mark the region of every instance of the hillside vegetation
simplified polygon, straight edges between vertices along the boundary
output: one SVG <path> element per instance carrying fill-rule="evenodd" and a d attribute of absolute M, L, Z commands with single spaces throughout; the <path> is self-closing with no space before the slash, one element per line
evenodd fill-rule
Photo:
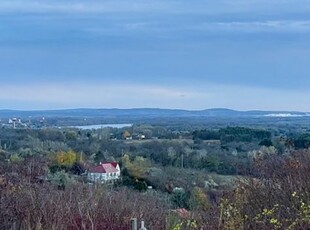
<path fill-rule="evenodd" d="M 310 229 L 310 180 L 309 175 L 310 167 L 309 134 L 306 130 L 293 132 L 289 129 L 275 128 L 233 126 L 223 127 L 204 127 L 200 129 L 188 130 L 181 126 L 177 128 L 168 128 L 164 126 L 143 124 L 121 129 L 107 128 L 92 130 L 81 130 L 73 128 L 56 129 L 52 128 L 36 129 L 0 129 L 0 221 L 2 229 L 130 229 L 130 218 L 146 221 L 146 229 Z M 120 163 L 123 178 L 114 183 L 97 184 L 89 182 L 86 177 L 88 168 L 105 161 Z"/>

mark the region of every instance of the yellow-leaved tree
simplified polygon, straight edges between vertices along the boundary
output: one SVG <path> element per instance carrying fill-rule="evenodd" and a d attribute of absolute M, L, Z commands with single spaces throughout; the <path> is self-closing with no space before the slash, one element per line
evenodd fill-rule
<path fill-rule="evenodd" d="M 67 151 L 60 151 L 56 153 L 54 157 L 54 161 L 57 165 L 67 167 L 72 167 L 72 166 L 77 160 L 77 153 L 71 150 Z"/>
<path fill-rule="evenodd" d="M 210 208 L 210 203 L 208 197 L 205 192 L 204 192 L 202 188 L 196 187 L 195 186 L 191 192 L 191 196 L 189 202 L 192 210 L 193 209 L 199 209 L 206 210 Z"/>
<path fill-rule="evenodd" d="M 129 175 L 137 179 L 141 179 L 145 177 L 151 165 L 149 161 L 147 159 L 140 156 L 136 156 L 134 160 L 135 161 L 130 161 L 129 155 L 125 154 L 122 159 L 123 166 L 127 169 Z"/>

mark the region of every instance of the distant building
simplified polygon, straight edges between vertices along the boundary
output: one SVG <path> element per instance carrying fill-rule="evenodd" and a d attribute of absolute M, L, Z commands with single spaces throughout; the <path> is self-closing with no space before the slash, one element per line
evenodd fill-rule
<path fill-rule="evenodd" d="M 116 162 L 109 162 L 105 163 L 100 163 L 100 164 L 96 166 L 90 167 L 87 173 L 87 175 L 88 181 L 93 182 L 101 183 L 110 182 L 117 180 L 120 178 L 120 168 L 118 163 Z"/>
<path fill-rule="evenodd" d="M 13 127 L 14 129 L 17 128 L 23 128 L 28 126 L 26 124 L 22 122 L 21 118 L 12 118 L 8 120 L 8 125 L 5 127 Z"/>
<path fill-rule="evenodd" d="M 122 137 L 123 135 L 123 139 L 128 140 L 132 140 L 132 137 L 130 133 L 126 130 L 124 131 Z"/>

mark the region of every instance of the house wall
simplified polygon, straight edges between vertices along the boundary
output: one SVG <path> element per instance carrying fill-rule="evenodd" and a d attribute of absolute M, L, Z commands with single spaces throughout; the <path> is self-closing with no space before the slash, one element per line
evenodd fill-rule
<path fill-rule="evenodd" d="M 117 164 L 116 168 L 120 173 L 120 169 L 119 164 Z"/>
<path fill-rule="evenodd" d="M 115 172 L 117 173 L 88 173 L 87 176 L 88 180 L 94 182 L 104 182 L 106 181 L 119 179 L 120 175 L 120 172 Z"/>

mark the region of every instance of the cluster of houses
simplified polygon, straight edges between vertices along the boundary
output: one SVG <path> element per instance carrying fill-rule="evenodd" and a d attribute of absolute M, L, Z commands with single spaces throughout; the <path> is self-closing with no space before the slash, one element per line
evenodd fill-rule
<path fill-rule="evenodd" d="M 23 128 L 27 127 L 27 124 L 23 122 L 20 118 L 10 118 L 7 123 L 2 123 L 2 128 Z"/>
<path fill-rule="evenodd" d="M 44 117 L 36 119 L 31 119 L 33 120 L 27 119 L 29 120 L 23 120 L 20 118 L 12 117 L 14 118 L 9 118 L 7 121 L 6 119 L 4 120 L 0 119 L 0 127 L 3 128 L 24 129 L 22 128 L 40 128 L 45 127 L 45 119 Z"/>

